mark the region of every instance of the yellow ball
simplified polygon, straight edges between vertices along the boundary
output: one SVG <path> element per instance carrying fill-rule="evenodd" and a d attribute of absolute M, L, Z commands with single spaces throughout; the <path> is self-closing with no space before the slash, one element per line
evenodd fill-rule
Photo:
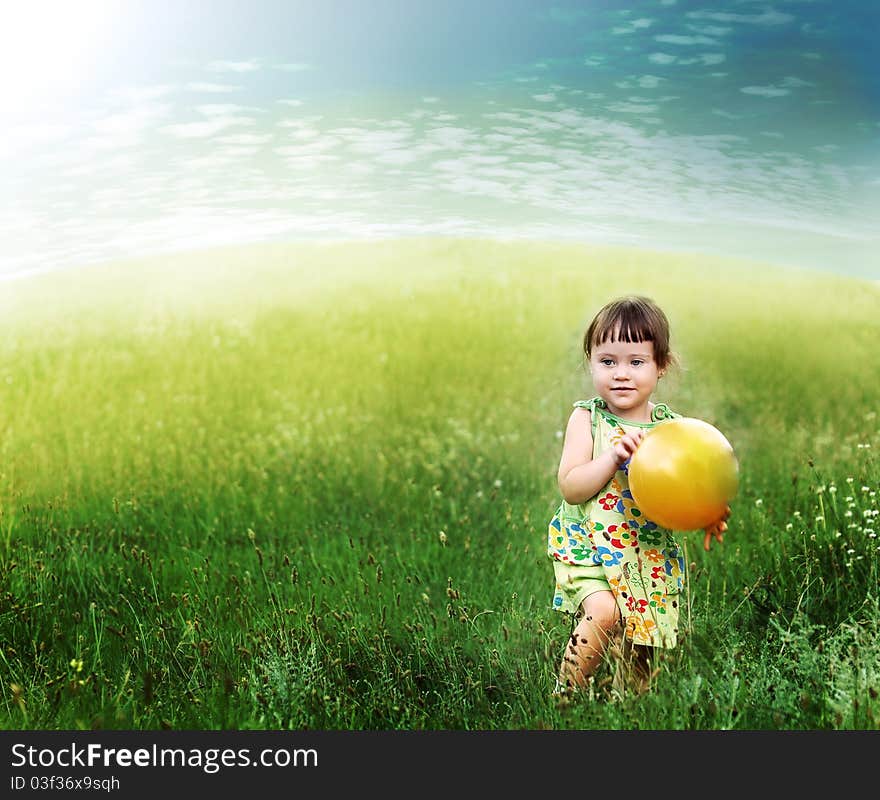
<path fill-rule="evenodd" d="M 731 445 L 721 432 L 707 422 L 693 418 L 678 418 L 662 422 L 648 432 L 631 458 L 628 469 L 629 483 L 636 505 L 648 519 L 665 528 L 684 531 L 702 529 L 722 518 L 729 503 L 736 495 L 738 487 L 738 463 Z"/>

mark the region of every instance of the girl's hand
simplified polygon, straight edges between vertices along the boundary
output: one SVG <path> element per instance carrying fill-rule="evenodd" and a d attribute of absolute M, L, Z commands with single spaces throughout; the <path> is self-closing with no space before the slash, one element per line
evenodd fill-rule
<path fill-rule="evenodd" d="M 705 534 L 704 541 L 704 549 L 709 552 L 711 539 L 714 537 L 719 544 L 723 542 L 723 533 L 728 527 L 726 521 L 731 516 L 731 509 L 727 505 L 724 515 L 716 522 L 708 526 L 704 530 Z"/>
<path fill-rule="evenodd" d="M 627 433 L 618 441 L 614 444 L 612 452 L 616 465 L 619 467 L 627 461 L 635 452 L 644 436 L 644 432 L 640 430 L 631 433 Z"/>

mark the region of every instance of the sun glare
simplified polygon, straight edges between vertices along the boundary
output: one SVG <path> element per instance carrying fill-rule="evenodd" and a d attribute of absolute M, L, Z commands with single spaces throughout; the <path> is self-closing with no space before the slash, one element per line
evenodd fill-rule
<path fill-rule="evenodd" d="M 108 0 L 28 0 L 28 2 L 4 2 L 0 7 L 0 108 L 4 114 L 18 115 L 60 101 L 74 93 L 95 62 L 103 36 L 120 7 L 119 3 Z"/>

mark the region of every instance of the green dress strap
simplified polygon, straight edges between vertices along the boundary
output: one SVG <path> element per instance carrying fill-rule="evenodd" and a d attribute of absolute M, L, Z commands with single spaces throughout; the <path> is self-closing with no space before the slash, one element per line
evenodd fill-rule
<path fill-rule="evenodd" d="M 607 410 L 607 403 L 600 397 L 596 396 L 588 400 L 580 400 L 573 403 L 573 407 L 582 408 L 591 411 L 591 418 L 592 434 L 595 439 L 598 422 L 598 412 L 614 424 L 626 424 L 647 427 L 664 420 L 677 418 L 682 415 L 672 411 L 665 403 L 654 404 L 651 415 L 651 423 L 633 423 L 625 420 L 621 420 Z"/>
<path fill-rule="evenodd" d="M 657 403 L 652 410 L 652 422 L 658 422 L 667 419 L 681 418 L 681 415 L 673 411 L 664 403 Z"/>

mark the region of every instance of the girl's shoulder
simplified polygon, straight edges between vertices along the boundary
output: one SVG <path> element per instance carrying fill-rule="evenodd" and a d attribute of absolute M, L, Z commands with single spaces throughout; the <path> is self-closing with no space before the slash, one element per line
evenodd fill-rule
<path fill-rule="evenodd" d="M 586 400 L 579 400 L 573 403 L 572 418 L 580 410 L 586 414 L 585 423 L 588 419 L 588 422 L 591 435 L 595 440 L 599 427 L 599 419 L 603 410 L 608 408 L 605 402 L 602 398 L 597 396 Z M 604 412 L 607 416 L 607 410 Z"/>

